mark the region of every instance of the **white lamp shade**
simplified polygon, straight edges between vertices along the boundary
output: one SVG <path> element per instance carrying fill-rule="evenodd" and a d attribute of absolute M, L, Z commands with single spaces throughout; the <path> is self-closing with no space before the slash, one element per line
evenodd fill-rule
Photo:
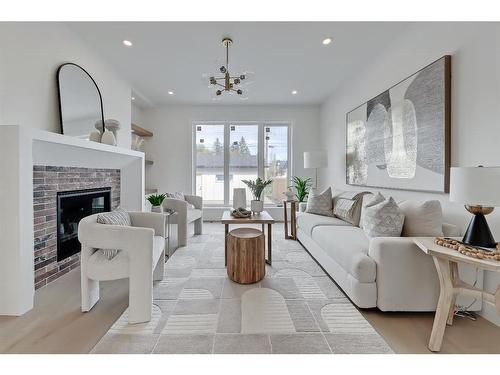
<path fill-rule="evenodd" d="M 323 168 L 327 167 L 328 164 L 327 159 L 327 155 L 326 151 L 310 151 L 308 152 L 304 152 L 304 168 Z"/>
<path fill-rule="evenodd" d="M 469 205 L 477 205 L 495 207 L 500 206 L 500 167 L 452 167 L 450 175 L 450 201 L 457 202 Z"/>

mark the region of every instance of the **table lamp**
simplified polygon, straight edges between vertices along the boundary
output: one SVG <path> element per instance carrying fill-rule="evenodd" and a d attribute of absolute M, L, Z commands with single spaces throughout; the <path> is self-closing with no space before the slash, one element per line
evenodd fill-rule
<path fill-rule="evenodd" d="M 307 152 L 304 152 L 304 168 L 308 169 L 309 168 L 315 168 L 316 172 L 315 177 L 315 188 L 319 187 L 318 186 L 318 168 L 323 168 L 327 167 L 327 153 L 324 151 L 311 151 Z"/>
<path fill-rule="evenodd" d="M 470 222 L 466 232 L 463 238 L 463 243 L 469 245 L 490 248 L 495 248 L 496 244 L 488 225 L 485 216 L 493 211 L 495 207 L 500 206 L 500 167 L 480 167 L 457 167 L 451 168 L 450 181 L 450 201 L 464 203 L 467 211 L 474 215 Z"/>

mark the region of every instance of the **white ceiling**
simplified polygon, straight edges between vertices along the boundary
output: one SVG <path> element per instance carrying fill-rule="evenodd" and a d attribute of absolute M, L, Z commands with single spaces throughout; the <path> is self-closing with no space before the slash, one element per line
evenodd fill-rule
<path fill-rule="evenodd" d="M 234 42 L 230 50 L 230 65 L 255 72 L 255 81 L 249 92 L 249 100 L 242 101 L 235 97 L 225 97 L 217 103 L 228 104 L 318 104 L 325 100 L 338 84 L 374 59 L 405 27 L 405 23 L 374 22 L 196 22 L 80 22 L 66 24 L 116 68 L 119 73 L 132 84 L 134 95 L 142 106 L 168 103 L 205 104 L 212 102 L 207 85 L 202 77 L 203 73 L 216 73 L 216 61 L 225 57 L 221 41 L 224 36 L 230 36 Z M 321 41 L 327 37 L 333 37 L 333 42 L 325 47 Z M 125 39 L 132 41 L 134 46 L 127 48 L 121 43 Z M 291 95 L 291 90 L 298 90 L 298 95 Z M 168 91 L 174 91 L 175 95 L 168 95 Z"/>

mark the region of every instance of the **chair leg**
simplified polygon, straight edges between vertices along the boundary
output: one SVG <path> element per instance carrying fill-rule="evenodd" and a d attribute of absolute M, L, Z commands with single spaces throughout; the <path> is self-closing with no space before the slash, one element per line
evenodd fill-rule
<path fill-rule="evenodd" d="M 143 277 L 129 278 L 129 323 L 131 324 L 147 322 L 151 321 L 153 297 L 152 272 Z"/>
<path fill-rule="evenodd" d="M 164 250 L 161 255 L 159 259 L 153 272 L 153 279 L 154 281 L 158 281 L 163 280 L 164 276 L 165 260 L 165 250 Z"/>
<path fill-rule="evenodd" d="M 194 224 L 194 234 L 197 235 L 201 235 L 203 231 L 203 223 L 202 218 L 198 219 L 197 219 Z"/>
<path fill-rule="evenodd" d="M 82 274 L 81 277 L 81 308 L 82 312 L 87 312 L 91 310 L 93 306 L 97 303 L 100 297 L 99 292 L 99 282 L 88 278 L 86 275 Z"/>
<path fill-rule="evenodd" d="M 181 247 L 182 247 L 187 245 L 187 225 L 189 224 L 178 224 L 178 246 Z"/>

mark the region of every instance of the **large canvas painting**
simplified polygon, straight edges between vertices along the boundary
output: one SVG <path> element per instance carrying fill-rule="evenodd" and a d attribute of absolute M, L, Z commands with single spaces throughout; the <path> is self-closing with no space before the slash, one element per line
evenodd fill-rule
<path fill-rule="evenodd" d="M 450 133 L 450 96 L 451 56 L 445 56 L 348 113 L 346 117 L 347 126 L 346 133 L 346 184 L 397 189 L 443 192 L 448 192 L 449 179 Z"/>

